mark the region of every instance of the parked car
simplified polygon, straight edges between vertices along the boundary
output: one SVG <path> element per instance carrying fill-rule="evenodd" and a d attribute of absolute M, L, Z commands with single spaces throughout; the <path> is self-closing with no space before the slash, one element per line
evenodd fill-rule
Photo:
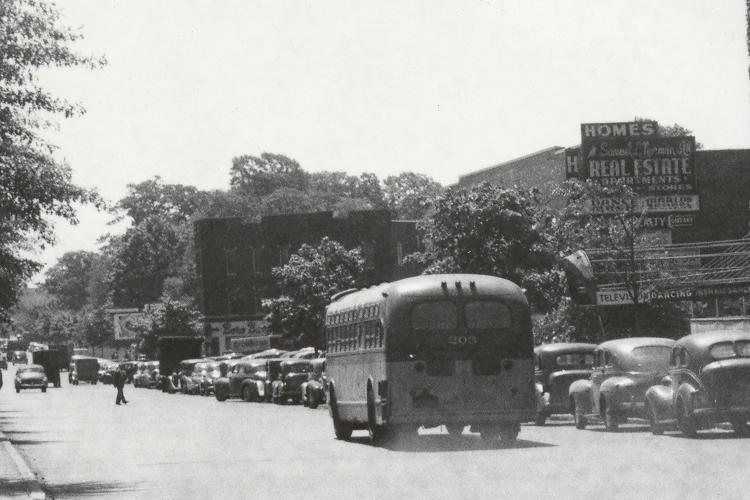
<path fill-rule="evenodd" d="M 200 383 L 200 388 L 199 392 L 201 395 L 208 396 L 214 393 L 216 380 L 221 377 L 220 366 L 220 362 L 214 361 L 206 361 L 203 373 L 203 377 Z"/>
<path fill-rule="evenodd" d="M 206 361 L 202 358 L 197 358 L 193 359 L 188 359 L 180 361 L 179 365 L 179 369 L 177 373 L 179 380 L 180 391 L 184 394 L 195 394 L 199 393 L 200 383 L 198 379 L 197 383 L 193 381 L 194 376 L 198 377 L 200 380 L 200 375 L 195 375 L 195 371 L 198 364 Z"/>
<path fill-rule="evenodd" d="M 99 364 L 96 358 L 85 356 L 72 356 L 71 369 L 69 373 L 69 380 L 72 385 L 79 385 L 80 381 L 85 381 L 91 384 L 96 384 L 98 380 L 98 376 Z"/>
<path fill-rule="evenodd" d="M 294 403 L 300 403 L 302 400 L 301 386 L 303 382 L 307 381 L 312 370 L 312 364 L 310 360 L 301 358 L 293 358 L 283 360 L 280 366 L 280 377 L 272 383 L 272 399 L 275 404 L 284 404 L 290 400 Z"/>
<path fill-rule="evenodd" d="M 317 408 L 318 405 L 326 402 L 326 397 L 325 388 L 327 383 L 327 379 L 325 371 L 325 358 L 319 358 L 311 360 L 312 368 L 308 376 L 308 380 L 302 383 L 300 390 L 301 392 L 303 405 L 313 409 Z"/>
<path fill-rule="evenodd" d="M 137 388 L 143 387 L 144 379 L 145 376 L 144 373 L 146 362 L 144 361 L 138 361 L 136 364 L 136 370 L 132 377 L 133 386 Z"/>
<path fill-rule="evenodd" d="M 265 389 L 267 360 L 263 359 L 242 358 L 229 370 L 226 377 L 221 377 L 216 380 L 214 393 L 217 401 L 224 401 L 229 398 L 242 398 L 245 402 L 256 401 L 265 401 Z"/>
<path fill-rule="evenodd" d="M 595 344 L 579 343 L 557 343 L 540 345 L 534 349 L 537 405 L 535 425 L 543 425 L 548 417 L 554 414 L 568 414 L 572 412 L 572 404 L 569 397 L 569 389 L 571 384 L 577 380 L 590 378 L 594 361 Z"/>
<path fill-rule="evenodd" d="M 600 419 L 608 431 L 617 431 L 620 423 L 624 423 L 629 417 L 646 418 L 645 407 L 645 393 L 652 386 L 658 384 L 668 371 L 670 353 L 675 341 L 670 339 L 650 337 L 635 337 L 608 341 L 599 345 L 594 352 L 594 367 L 590 378 L 586 380 L 577 380 L 570 386 L 569 395 L 572 399 L 575 422 L 578 429 L 584 429 L 589 421 Z"/>
<path fill-rule="evenodd" d="M 130 383 L 133 382 L 133 378 L 138 368 L 138 363 L 134 361 L 126 361 L 119 364 L 119 368 L 125 371 L 126 377 L 126 383 Z"/>
<path fill-rule="evenodd" d="M 14 351 L 12 354 L 12 358 L 11 360 L 13 364 L 13 365 L 20 364 L 26 364 L 27 362 L 27 355 L 26 351 Z"/>
<path fill-rule="evenodd" d="M 256 359 L 267 359 L 278 358 L 285 354 L 287 351 L 276 349 L 270 349 L 251 354 L 246 357 Z"/>
<path fill-rule="evenodd" d="M 114 370 L 118 368 L 119 364 L 118 362 L 109 359 L 101 358 L 96 358 L 99 364 L 99 368 L 97 376 L 99 382 L 106 384 L 113 384 L 113 376 Z"/>
<path fill-rule="evenodd" d="M 266 360 L 266 367 L 264 384 L 265 402 L 272 402 L 272 388 L 273 382 L 280 379 L 281 373 L 280 366 L 284 359 L 282 358 L 271 358 Z"/>
<path fill-rule="evenodd" d="M 647 411 L 651 429 L 654 434 L 660 434 L 669 426 L 676 424 L 684 436 L 695 437 L 698 430 L 715 426 L 720 423 L 729 422 L 737 435 L 747 436 L 750 417 L 750 333 L 741 331 L 710 331 L 686 336 L 677 341 L 671 352 L 668 376 L 664 378 L 661 384 L 652 386 L 646 393 Z"/>
<path fill-rule="evenodd" d="M 48 380 L 43 366 L 32 364 L 31 365 L 21 366 L 16 370 L 15 379 L 15 389 L 18 394 L 23 389 L 41 389 L 42 392 L 46 392 L 48 384 Z"/>
<path fill-rule="evenodd" d="M 141 387 L 149 388 L 149 389 L 157 387 L 159 382 L 160 369 L 160 365 L 159 361 L 155 360 L 146 362 L 144 370 L 144 376 Z"/>

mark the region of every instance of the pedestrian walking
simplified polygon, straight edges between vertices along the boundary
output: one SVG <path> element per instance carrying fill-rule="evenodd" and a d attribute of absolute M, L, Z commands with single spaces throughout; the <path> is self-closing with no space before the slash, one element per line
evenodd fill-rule
<path fill-rule="evenodd" d="M 120 405 L 121 403 L 128 404 L 123 394 L 123 390 L 127 376 L 123 368 L 118 367 L 114 374 L 113 379 L 113 383 L 117 390 L 116 405 Z"/>

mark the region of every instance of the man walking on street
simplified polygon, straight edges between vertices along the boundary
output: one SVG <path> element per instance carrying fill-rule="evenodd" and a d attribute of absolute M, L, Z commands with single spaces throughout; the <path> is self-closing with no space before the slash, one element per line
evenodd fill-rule
<path fill-rule="evenodd" d="M 120 366 L 114 373 L 113 380 L 113 384 L 117 390 L 116 405 L 120 405 L 122 401 L 122 403 L 127 404 L 123 392 L 124 384 L 125 386 L 126 375 L 124 371 Z"/>

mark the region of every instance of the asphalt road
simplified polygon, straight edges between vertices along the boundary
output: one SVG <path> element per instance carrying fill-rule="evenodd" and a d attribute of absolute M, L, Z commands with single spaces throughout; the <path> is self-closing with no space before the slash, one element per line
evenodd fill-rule
<path fill-rule="evenodd" d="M 675 432 L 653 437 L 642 424 L 627 425 L 618 433 L 606 433 L 599 425 L 580 432 L 569 422 L 555 422 L 542 428 L 524 424 L 517 445 L 487 444 L 467 430 L 460 439 L 451 438 L 443 429 L 421 430 L 417 438 L 381 449 L 369 446 L 365 432 L 355 432 L 353 442 L 335 441 L 327 409 L 229 401 L 221 403 L 210 397 L 175 395 L 125 386 L 129 405 L 115 406 L 115 389 L 110 385 L 78 385 L 40 391 L 13 392 L 11 370 L 0 393 L 0 429 L 7 434 L 38 477 L 50 498 L 215 498 L 477 498 L 608 498 L 749 498 L 748 461 L 750 439 L 735 438 L 729 430 L 704 431 L 698 439 L 685 439 Z"/>

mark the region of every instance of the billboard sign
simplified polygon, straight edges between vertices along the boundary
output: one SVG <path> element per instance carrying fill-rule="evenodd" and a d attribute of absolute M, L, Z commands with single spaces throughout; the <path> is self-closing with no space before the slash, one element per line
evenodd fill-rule
<path fill-rule="evenodd" d="M 635 206 L 628 200 L 623 200 L 608 198 L 600 198 L 590 201 L 589 208 L 590 213 L 596 215 L 605 215 L 626 212 L 642 213 L 646 216 L 660 213 L 669 214 L 675 212 L 691 212 L 698 211 L 700 206 L 698 194 L 689 194 L 687 195 L 668 195 L 646 196 L 639 197 L 634 201 Z M 669 224 L 669 216 L 663 221 L 654 220 L 650 221 L 654 226 L 661 222 Z M 644 227 L 648 227 L 647 223 L 644 218 Z"/>
<path fill-rule="evenodd" d="M 669 288 L 642 293 L 640 297 L 640 302 L 667 301 L 674 300 L 678 301 L 685 300 L 698 300 L 726 296 L 740 296 L 750 294 L 750 284 L 729 284 L 725 285 L 703 286 L 690 286 Z M 608 306 L 617 306 L 633 304 L 633 302 L 629 292 L 622 288 L 597 291 L 596 300 L 597 305 Z"/>
<path fill-rule="evenodd" d="M 607 139 L 627 137 L 632 138 L 654 137 L 658 135 L 658 122 L 650 120 L 630 122 L 600 123 L 593 123 L 581 124 L 581 135 L 582 141 L 597 139 Z"/>
<path fill-rule="evenodd" d="M 136 338 L 138 334 L 140 325 L 146 316 L 137 309 L 110 309 L 107 311 L 113 315 L 114 336 L 115 340 L 132 340 Z"/>

